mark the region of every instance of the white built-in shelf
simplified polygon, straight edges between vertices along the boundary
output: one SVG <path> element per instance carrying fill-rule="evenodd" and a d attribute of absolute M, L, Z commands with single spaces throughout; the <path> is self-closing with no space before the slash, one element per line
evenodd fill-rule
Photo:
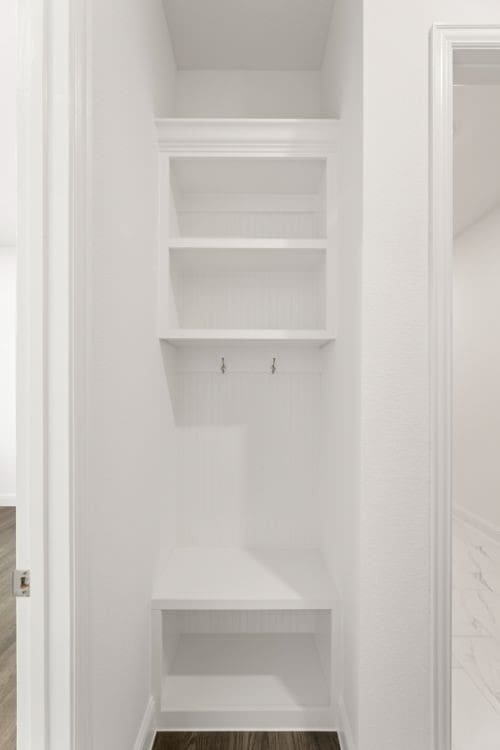
<path fill-rule="evenodd" d="M 336 338 L 336 164 L 338 121 L 327 119 L 177 119 L 157 120 L 159 156 L 159 337 L 175 345 L 204 344 L 292 344 L 321 347 Z"/>
<path fill-rule="evenodd" d="M 202 273 L 221 273 L 253 271 L 289 273 L 294 272 L 299 273 L 313 271 L 321 273 L 324 268 L 328 241 L 315 239 L 267 239 L 184 237 L 171 239 L 169 245 L 171 256 L 172 270 L 195 274 Z"/>
<path fill-rule="evenodd" d="M 327 239 L 316 239 L 248 238 L 236 238 L 226 237 L 222 238 L 202 237 L 175 237 L 170 239 L 170 249 L 175 250 L 188 250 L 192 249 L 203 250 L 227 249 L 236 251 L 241 250 L 308 250 L 323 251 L 327 249 L 328 243 Z"/>
<path fill-rule="evenodd" d="M 310 634 L 226 634 L 181 634 L 169 673 L 164 676 L 162 695 L 162 711 L 180 711 L 291 710 L 329 706 L 330 697 L 314 636 Z"/>
<path fill-rule="evenodd" d="M 261 343 L 292 344 L 315 346 L 322 346 L 335 340 L 335 337 L 324 330 L 283 330 L 261 329 L 172 329 L 164 332 L 160 337 L 169 343 L 178 346 L 194 344 L 216 344 L 220 343 L 233 344 L 246 343 L 257 344 Z"/>
<path fill-rule="evenodd" d="M 320 274 L 324 271 L 328 241 L 320 239 L 273 239 L 188 237 L 170 239 L 169 245 L 171 270 L 178 273 L 195 275 L 204 274 L 221 274 L 252 272 L 277 272 L 281 274 L 316 272 Z M 294 288 L 300 288 L 300 276 L 296 279 Z"/>
<path fill-rule="evenodd" d="M 162 610 L 265 609 L 332 609 L 334 594 L 333 583 L 318 552 L 305 550 L 276 551 L 233 548 L 177 548 L 172 552 L 165 569 L 157 579 L 153 595 L 153 608 Z"/>

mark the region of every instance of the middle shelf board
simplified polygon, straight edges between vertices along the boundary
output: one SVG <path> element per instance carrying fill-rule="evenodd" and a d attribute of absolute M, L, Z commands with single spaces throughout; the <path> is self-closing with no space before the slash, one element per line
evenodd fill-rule
<path fill-rule="evenodd" d="M 160 338 L 173 345 L 179 346 L 193 344 L 216 344 L 223 343 L 230 344 L 249 343 L 254 344 L 265 343 L 284 344 L 288 343 L 315 346 L 322 346 L 335 340 L 335 336 L 325 330 L 285 330 L 263 329 L 172 329 L 164 332 Z"/>
<path fill-rule="evenodd" d="M 319 271 L 324 267 L 326 255 L 327 243 L 323 240 L 252 239 L 230 238 L 180 238 L 171 240 L 169 244 L 170 253 L 173 264 L 172 269 L 194 273 L 203 272 L 220 272 L 229 273 L 237 271 L 263 271 L 296 272 Z"/>
<path fill-rule="evenodd" d="M 156 581 L 153 597 L 153 609 L 165 610 L 270 609 L 329 609 L 333 608 L 334 594 L 333 583 L 319 553 L 313 550 L 263 550 L 236 548 L 178 548 L 173 550 L 165 569 Z"/>
<path fill-rule="evenodd" d="M 170 239 L 169 245 L 171 249 L 183 250 L 188 249 L 205 249 L 209 250 L 218 249 L 245 250 L 264 250 L 268 249 L 275 250 L 325 250 L 327 246 L 327 239 L 301 239 L 265 238 L 239 238 L 225 237 L 221 238 L 203 237 L 175 237 Z"/>

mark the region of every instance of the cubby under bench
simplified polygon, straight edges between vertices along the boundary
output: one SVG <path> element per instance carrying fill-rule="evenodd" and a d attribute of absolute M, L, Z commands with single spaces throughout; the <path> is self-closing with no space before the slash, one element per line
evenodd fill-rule
<path fill-rule="evenodd" d="M 332 641 L 335 636 L 333 587 L 319 554 L 313 551 L 270 551 L 185 548 L 174 551 L 156 585 L 153 598 L 153 686 L 159 729 L 232 729 L 236 728 L 333 729 L 334 725 L 331 677 Z"/>

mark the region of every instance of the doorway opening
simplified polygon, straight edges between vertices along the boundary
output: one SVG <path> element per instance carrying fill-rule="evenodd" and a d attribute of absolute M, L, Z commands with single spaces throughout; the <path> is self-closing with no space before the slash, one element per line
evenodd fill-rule
<path fill-rule="evenodd" d="M 500 50 L 459 51 L 455 53 L 453 87 L 454 147 L 453 281 L 452 292 L 453 333 L 452 346 L 452 585 L 452 747 L 463 747 L 467 750 L 492 750 L 500 744 L 500 704 L 499 681 L 500 653 L 500 466 L 498 459 L 500 432 L 500 141 Z"/>
<path fill-rule="evenodd" d="M 494 413 L 500 394 L 488 389 L 498 351 L 498 341 L 492 333 L 497 320 L 488 301 L 495 272 L 492 265 L 480 281 L 478 270 L 485 271 L 488 244 L 482 235 L 491 234 L 499 199 L 495 194 L 500 151 L 494 123 L 500 77 L 500 26 L 475 27 L 435 25 L 432 37 L 431 199 L 430 298 L 431 483 L 433 506 L 433 678 L 434 750 L 497 748 L 500 740 L 494 696 L 486 686 L 485 671 L 489 672 L 490 689 L 499 665 L 491 656 L 478 658 L 487 644 L 495 645 L 494 609 L 487 599 L 496 596 L 494 578 L 495 539 L 491 538 L 492 526 L 481 524 L 480 513 L 490 495 L 486 487 L 485 462 L 489 457 L 487 432 L 494 430 Z M 483 344 L 487 333 L 492 336 L 485 358 Z M 481 704 L 481 688 L 484 698 L 489 691 L 489 704 Z M 472 389 L 472 373 L 477 379 L 477 387 Z M 494 474 L 494 462 L 489 463 L 489 472 Z M 492 564 L 486 576 L 486 560 Z M 488 147 L 488 128 L 493 130 Z M 500 229 L 497 233 L 497 248 L 500 244 Z M 488 611 L 480 615 L 478 606 Z M 479 422 L 481 404 L 483 425 Z"/>

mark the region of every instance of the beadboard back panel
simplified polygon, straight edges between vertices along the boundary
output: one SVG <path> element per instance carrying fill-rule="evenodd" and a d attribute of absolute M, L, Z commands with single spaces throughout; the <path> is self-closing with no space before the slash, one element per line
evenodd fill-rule
<path fill-rule="evenodd" d="M 325 306 L 324 279 L 321 272 L 311 271 L 219 271 L 213 272 L 194 273 L 184 272 L 177 273 L 172 276 L 178 323 L 181 328 L 204 329 L 254 328 L 265 329 L 312 329 L 325 327 Z"/>
<path fill-rule="evenodd" d="M 176 411 L 178 460 L 177 525 L 177 546 L 236 546 L 292 548 L 317 548 L 319 544 L 319 479 L 321 376 L 318 372 L 278 372 L 274 375 L 264 369 L 259 372 L 177 372 L 176 377 Z"/>
<path fill-rule="evenodd" d="M 239 237 L 262 238 L 320 238 L 325 236 L 325 225 L 324 214 L 320 212 L 300 211 L 289 212 L 285 211 L 216 211 L 179 211 L 177 216 L 179 230 L 181 236 L 203 237 Z"/>
<path fill-rule="evenodd" d="M 330 632 L 330 625 L 331 615 L 329 611 L 311 610 L 225 610 L 189 611 L 164 612 L 164 624 L 170 632 L 194 634 L 207 633 L 251 633 L 255 634 L 264 633 L 305 633 L 324 634 Z"/>
<path fill-rule="evenodd" d="M 192 237 L 315 238 L 326 236 L 325 196 L 324 191 L 325 162 L 321 160 L 226 159 L 173 160 L 170 189 L 171 209 L 176 215 L 172 227 L 179 235 Z"/>

